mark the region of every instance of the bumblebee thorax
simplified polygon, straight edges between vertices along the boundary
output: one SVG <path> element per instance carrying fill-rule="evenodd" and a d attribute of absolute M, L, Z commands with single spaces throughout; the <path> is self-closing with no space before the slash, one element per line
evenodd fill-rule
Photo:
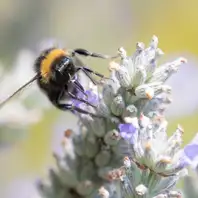
<path fill-rule="evenodd" d="M 67 56 L 68 55 L 67 52 L 62 49 L 56 48 L 52 48 L 52 49 L 47 52 L 49 53 L 46 53 L 46 50 L 42 55 L 41 53 L 40 60 L 40 65 L 39 70 L 40 68 L 40 74 L 42 78 L 42 80 L 48 82 L 50 77 L 51 77 L 52 70 L 52 66 L 55 61 L 60 58 L 64 56 Z"/>

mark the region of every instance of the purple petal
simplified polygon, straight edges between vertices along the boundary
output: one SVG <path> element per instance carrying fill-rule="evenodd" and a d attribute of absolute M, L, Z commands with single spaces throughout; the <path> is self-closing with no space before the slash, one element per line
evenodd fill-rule
<path fill-rule="evenodd" d="M 98 95 L 96 95 L 93 91 L 89 90 L 88 89 L 85 93 L 87 94 L 88 98 L 88 102 L 92 103 L 93 104 L 97 103 L 98 101 Z"/>
<path fill-rule="evenodd" d="M 126 140 L 131 138 L 132 136 L 133 135 L 125 132 L 120 132 L 120 136 L 125 139 L 126 139 Z"/>
<path fill-rule="evenodd" d="M 130 140 L 128 141 L 132 144 L 134 144 L 134 140 L 136 131 L 137 130 L 135 126 L 134 128 L 134 125 L 130 124 L 119 124 L 119 125 L 118 129 L 119 127 L 121 137 L 125 139 L 126 140 Z"/>
<path fill-rule="evenodd" d="M 125 139 L 127 134 L 126 132 L 120 132 L 120 136 Z"/>
<path fill-rule="evenodd" d="M 187 157 L 191 160 L 194 160 L 198 155 L 198 144 L 191 144 L 187 145 L 184 149 L 184 152 Z"/>
<path fill-rule="evenodd" d="M 81 103 L 80 101 L 72 99 L 72 102 L 74 106 L 78 107 Z"/>
<path fill-rule="evenodd" d="M 180 169 L 180 170 L 188 166 L 189 164 L 189 162 L 183 158 L 181 158 L 179 162 L 178 169 Z"/>
<path fill-rule="evenodd" d="M 119 124 L 119 127 L 118 127 L 121 133 L 122 132 L 131 133 L 132 134 L 136 132 L 136 127 L 135 129 L 134 125 L 130 124 L 126 123 L 128 124 Z"/>
<path fill-rule="evenodd" d="M 130 144 L 133 145 L 136 143 L 135 139 L 133 138 L 130 139 Z"/>
<path fill-rule="evenodd" d="M 77 94 L 78 98 L 84 99 L 85 100 L 94 105 L 96 105 L 96 104 L 98 101 L 98 97 L 93 91 L 89 90 L 88 90 L 84 92 L 86 93 L 85 94 L 88 96 L 86 97 L 83 93 L 79 92 Z M 78 107 L 80 107 L 78 106 L 84 102 L 80 102 L 82 101 L 72 99 L 73 104 Z"/>

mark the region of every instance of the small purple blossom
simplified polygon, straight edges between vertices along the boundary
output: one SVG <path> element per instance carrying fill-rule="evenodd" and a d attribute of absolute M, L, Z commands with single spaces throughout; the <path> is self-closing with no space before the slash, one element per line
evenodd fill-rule
<path fill-rule="evenodd" d="M 193 144 L 195 145 L 188 145 L 184 148 L 184 152 L 187 157 L 191 160 L 192 160 L 196 159 L 194 158 L 198 156 L 198 143 L 197 145 Z"/>
<path fill-rule="evenodd" d="M 135 128 L 133 124 L 129 124 L 127 123 L 125 124 L 119 124 L 118 128 L 119 128 L 120 133 L 121 137 L 125 139 L 126 140 L 130 140 L 131 143 L 133 143 L 133 137 L 136 132 L 137 129 Z"/>
<path fill-rule="evenodd" d="M 92 90 L 88 90 L 84 93 L 86 93 L 88 97 L 87 99 L 89 103 L 90 101 L 91 104 L 95 104 L 98 103 L 98 95 L 96 95 Z"/>
<path fill-rule="evenodd" d="M 186 145 L 184 148 L 184 156 L 187 162 L 192 165 L 195 166 L 193 165 L 197 166 L 198 164 L 198 133 L 193 140 L 192 140 L 190 144 Z"/>
<path fill-rule="evenodd" d="M 185 168 L 189 165 L 188 161 L 186 161 L 183 157 L 183 155 L 179 160 L 179 162 L 177 168 L 179 170 L 181 170 Z"/>
<path fill-rule="evenodd" d="M 82 99 L 92 104 L 92 105 L 96 105 L 98 102 L 98 95 L 96 94 L 91 90 L 86 90 L 84 93 L 84 95 L 82 92 L 78 92 L 77 97 L 78 95 L 78 98 Z M 78 106 L 84 102 L 77 100 L 73 99 L 72 102 L 75 106 Z"/>

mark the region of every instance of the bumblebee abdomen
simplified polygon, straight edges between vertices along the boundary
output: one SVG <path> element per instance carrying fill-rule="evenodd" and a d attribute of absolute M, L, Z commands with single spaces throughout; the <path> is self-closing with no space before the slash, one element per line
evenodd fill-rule
<path fill-rule="evenodd" d="M 34 69 L 36 73 L 40 74 L 41 68 L 41 64 L 42 62 L 51 51 L 55 49 L 56 48 L 49 48 L 45 50 L 40 54 L 40 57 L 39 55 L 35 61 L 34 68 Z"/>

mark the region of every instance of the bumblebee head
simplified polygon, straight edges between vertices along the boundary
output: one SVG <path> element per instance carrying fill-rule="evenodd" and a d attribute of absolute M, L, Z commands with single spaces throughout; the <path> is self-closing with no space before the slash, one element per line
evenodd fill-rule
<path fill-rule="evenodd" d="M 63 75 L 64 75 L 64 74 L 71 63 L 71 59 L 67 57 L 62 57 L 60 61 L 58 59 L 58 63 L 56 64 L 55 65 L 55 71 Z"/>
<path fill-rule="evenodd" d="M 53 62 L 53 63 L 51 67 L 51 79 L 56 81 L 58 84 L 58 80 L 61 84 L 61 82 L 66 82 L 70 80 L 71 78 L 75 73 L 75 67 L 71 58 L 67 56 L 62 56 L 58 58 Z"/>

